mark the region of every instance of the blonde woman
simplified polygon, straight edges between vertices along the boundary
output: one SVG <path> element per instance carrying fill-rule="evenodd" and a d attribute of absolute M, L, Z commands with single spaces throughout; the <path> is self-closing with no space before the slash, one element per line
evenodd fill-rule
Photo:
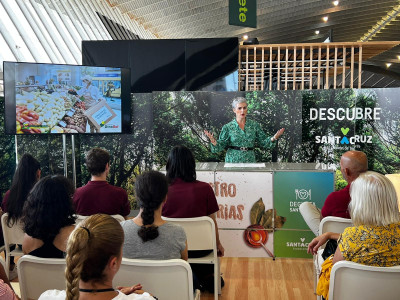
<path fill-rule="evenodd" d="M 393 185 L 388 178 L 381 174 L 371 171 L 360 174 L 357 179 L 352 182 L 350 189 L 351 201 L 349 205 L 350 214 L 354 227 L 346 228 L 342 235 L 330 232 L 325 233 L 312 240 L 308 247 L 308 252 L 316 254 L 319 247 L 325 243 L 328 239 L 333 239 L 338 240 L 338 246 L 334 255 L 326 259 L 322 267 L 322 273 L 318 285 L 317 293 L 325 297 L 329 294 L 329 276 L 332 265 L 341 260 L 345 260 L 372 266 L 388 267 L 400 265 L 400 220 L 399 211 L 396 193 Z"/>
<path fill-rule="evenodd" d="M 41 295 L 40 300 L 79 300 L 88 300 L 95 299 L 108 300 L 115 299 L 122 300 L 127 299 L 142 300 L 155 299 L 147 293 L 142 291 L 140 284 L 129 287 L 118 287 L 115 289 L 112 282 L 115 275 L 118 271 L 120 267 L 122 259 L 122 247 L 124 239 L 124 233 L 118 221 L 108 215 L 96 214 L 82 221 L 70 235 L 67 246 L 67 266 L 66 273 L 67 287 L 66 291 L 59 291 L 55 290 L 47 291 Z"/>

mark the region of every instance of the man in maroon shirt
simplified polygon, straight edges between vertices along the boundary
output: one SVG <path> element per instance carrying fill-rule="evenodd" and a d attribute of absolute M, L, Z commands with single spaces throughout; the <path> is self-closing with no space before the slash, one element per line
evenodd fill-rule
<path fill-rule="evenodd" d="M 368 162 L 366 154 L 360 151 L 347 151 L 342 156 L 340 162 L 341 171 L 343 178 L 347 181 L 348 185 L 341 190 L 330 193 L 326 199 L 321 211 L 316 206 L 309 202 L 304 202 L 300 205 L 299 209 L 305 221 L 312 231 L 318 236 L 319 234 L 319 225 L 322 218 L 329 216 L 333 216 L 345 218 L 350 218 L 348 207 L 350 200 L 350 194 L 349 192 L 351 183 L 362 173 L 368 170 Z"/>
<path fill-rule="evenodd" d="M 108 152 L 99 148 L 93 148 L 86 155 L 86 166 L 91 175 L 91 179 L 85 186 L 78 188 L 75 192 L 73 199 L 73 203 L 77 214 L 87 216 L 99 213 L 112 215 L 117 214 L 124 216 L 126 218 L 130 212 L 130 205 L 128 199 L 127 193 L 124 189 L 110 185 L 106 179 L 109 173 L 110 165 L 110 156 Z"/>

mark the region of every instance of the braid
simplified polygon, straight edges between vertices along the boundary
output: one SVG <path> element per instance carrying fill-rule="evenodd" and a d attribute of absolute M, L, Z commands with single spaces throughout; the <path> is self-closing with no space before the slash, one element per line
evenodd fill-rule
<path fill-rule="evenodd" d="M 159 233 L 158 231 L 158 227 L 153 225 L 154 221 L 154 209 L 144 208 L 141 215 L 143 223 L 143 227 L 142 225 L 141 228 L 138 232 L 138 234 L 141 238 L 143 242 L 150 241 L 148 240 L 153 240 L 158 237 Z M 152 226 L 147 226 L 147 227 L 144 225 L 150 225 Z"/>
<path fill-rule="evenodd" d="M 143 224 L 137 233 L 144 243 L 145 242 L 157 238 L 159 234 L 157 226 L 154 226 L 154 211 L 158 209 L 168 193 L 168 185 L 166 176 L 159 172 L 155 171 L 148 171 L 139 176 L 136 181 L 135 186 L 136 195 L 139 200 L 139 203 L 142 210 L 141 215 Z"/>
<path fill-rule="evenodd" d="M 65 272 L 67 283 L 66 296 L 66 300 L 79 300 L 79 282 L 84 263 L 87 257 L 89 238 L 89 234 L 86 230 L 79 226 L 71 235 L 68 242 L 66 259 L 67 267 Z"/>

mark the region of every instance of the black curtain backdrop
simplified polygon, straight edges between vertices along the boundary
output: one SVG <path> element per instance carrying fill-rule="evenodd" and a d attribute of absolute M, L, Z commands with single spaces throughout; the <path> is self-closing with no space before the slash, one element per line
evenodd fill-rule
<path fill-rule="evenodd" d="M 217 38 L 215 39 L 148 40 L 102 41 L 82 41 L 82 65 L 99 66 L 122 67 L 131 68 L 131 93 L 147 93 L 155 91 L 165 91 L 198 90 L 237 70 L 238 48 L 238 38 Z"/>

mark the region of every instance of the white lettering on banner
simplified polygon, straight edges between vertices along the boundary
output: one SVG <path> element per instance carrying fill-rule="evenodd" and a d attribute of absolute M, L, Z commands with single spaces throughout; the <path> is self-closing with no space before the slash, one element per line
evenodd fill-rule
<path fill-rule="evenodd" d="M 372 141 L 372 136 L 360 135 L 355 135 L 355 136 L 347 138 L 346 136 L 346 140 L 343 140 L 344 137 L 338 136 L 316 136 L 315 138 L 315 142 L 319 144 L 329 143 L 332 144 L 351 144 L 353 145 L 357 143 L 366 143 L 370 144 L 374 141 Z"/>
<path fill-rule="evenodd" d="M 309 243 L 305 243 L 305 238 L 300 238 L 300 242 L 286 242 L 286 247 L 291 247 L 295 248 L 293 250 L 304 250 L 304 248 L 308 248 Z M 297 249 L 296 248 L 297 246 Z"/>
<path fill-rule="evenodd" d="M 288 247 L 298 247 L 307 248 L 309 244 L 310 243 L 294 242 L 287 242 L 286 245 Z"/>
<path fill-rule="evenodd" d="M 345 108 L 347 109 L 341 108 L 336 109 L 334 108 L 310 108 L 309 115 L 309 120 L 341 120 L 380 120 L 381 108 L 376 108 L 378 107 L 372 108 L 367 107 L 365 108 L 357 107 L 355 108 Z"/>

